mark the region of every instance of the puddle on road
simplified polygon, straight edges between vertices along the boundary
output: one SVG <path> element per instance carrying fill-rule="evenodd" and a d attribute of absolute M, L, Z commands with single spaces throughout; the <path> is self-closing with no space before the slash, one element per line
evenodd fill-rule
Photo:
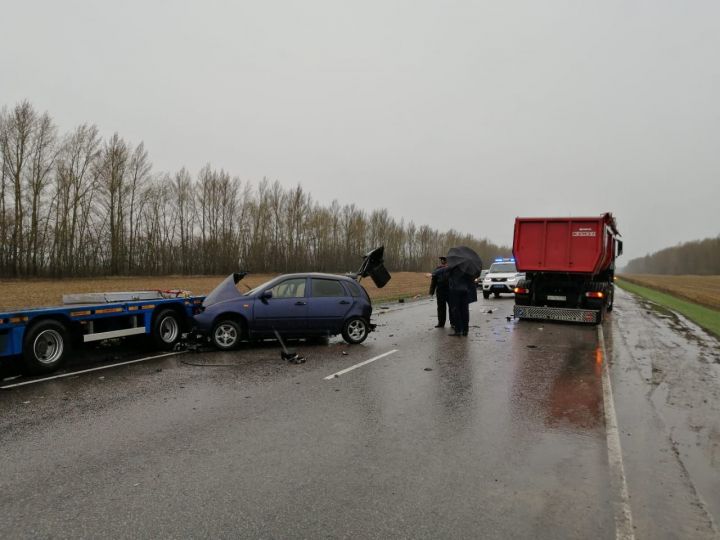
<path fill-rule="evenodd" d="M 516 366 L 512 387 L 512 402 L 513 416 L 519 421 L 533 420 L 537 428 L 544 429 L 548 428 L 584 432 L 596 432 L 603 426 L 602 353 L 598 347 L 594 327 L 590 332 L 586 328 L 566 327 L 564 340 L 538 338 L 538 333 L 529 325 L 513 335 L 513 358 Z"/>

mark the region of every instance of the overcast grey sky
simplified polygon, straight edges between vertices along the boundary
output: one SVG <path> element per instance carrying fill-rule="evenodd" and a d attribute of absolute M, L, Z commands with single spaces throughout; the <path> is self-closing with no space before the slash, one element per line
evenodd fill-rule
<path fill-rule="evenodd" d="M 84 122 L 96 123 L 105 136 L 116 132 L 134 143 L 145 141 L 156 170 L 174 171 L 185 165 L 195 173 L 207 161 L 253 183 L 265 176 L 289 186 L 299 182 L 320 202 L 354 203 L 367 210 L 385 207 L 395 216 L 445 230 L 451 228 L 510 245 L 516 215 L 590 215 L 614 211 L 626 242 L 626 260 L 679 242 L 720 235 L 720 1 L 415 1 L 183 1 L 0 0 L 0 107 L 28 98 L 38 110 L 47 110 L 65 132 Z"/>

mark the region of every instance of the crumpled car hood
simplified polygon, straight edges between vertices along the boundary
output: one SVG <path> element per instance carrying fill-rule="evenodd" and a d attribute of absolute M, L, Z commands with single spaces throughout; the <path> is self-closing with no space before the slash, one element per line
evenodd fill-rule
<path fill-rule="evenodd" d="M 247 272 L 237 272 L 232 274 L 225 279 L 214 289 L 206 297 L 202 305 L 206 308 L 218 303 L 238 298 L 243 296 L 237 288 L 236 284 L 247 275 Z"/>

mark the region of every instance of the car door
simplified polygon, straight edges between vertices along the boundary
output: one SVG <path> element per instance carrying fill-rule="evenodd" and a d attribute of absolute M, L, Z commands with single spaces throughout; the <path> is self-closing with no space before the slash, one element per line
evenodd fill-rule
<path fill-rule="evenodd" d="M 299 277 L 282 280 L 268 289 L 273 295 L 269 298 L 262 298 L 262 294 L 254 301 L 254 321 L 253 330 L 255 334 L 272 335 L 274 329 L 284 335 L 297 334 L 304 334 L 307 330 L 307 321 L 308 305 L 306 296 L 307 284 L 307 278 Z"/>
<path fill-rule="evenodd" d="M 308 322 L 309 330 L 314 333 L 339 332 L 346 315 L 352 307 L 354 299 L 345 288 L 340 280 L 329 278 L 320 278 L 312 277 L 310 281 L 310 293 L 308 297 Z"/>

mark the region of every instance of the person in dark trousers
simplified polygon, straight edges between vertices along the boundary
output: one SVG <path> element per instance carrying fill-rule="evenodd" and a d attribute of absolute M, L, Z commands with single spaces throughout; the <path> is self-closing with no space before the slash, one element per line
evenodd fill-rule
<path fill-rule="evenodd" d="M 477 300 L 477 294 L 473 276 L 466 274 L 456 267 L 451 269 L 446 268 L 437 268 L 432 274 L 432 278 L 444 276 L 447 276 L 449 291 L 449 301 L 451 322 L 454 332 L 448 335 L 455 336 L 467 336 L 469 331 L 469 304 Z"/>
<path fill-rule="evenodd" d="M 437 305 L 437 312 L 438 322 L 435 328 L 441 328 L 445 326 L 449 302 L 449 277 L 447 273 L 435 273 L 436 271 L 447 268 L 447 258 L 441 256 L 439 259 L 440 264 L 437 266 L 432 274 L 429 293 L 431 296 L 435 293 Z M 453 326 L 454 317 L 452 311 L 450 311 L 450 325 Z"/>

